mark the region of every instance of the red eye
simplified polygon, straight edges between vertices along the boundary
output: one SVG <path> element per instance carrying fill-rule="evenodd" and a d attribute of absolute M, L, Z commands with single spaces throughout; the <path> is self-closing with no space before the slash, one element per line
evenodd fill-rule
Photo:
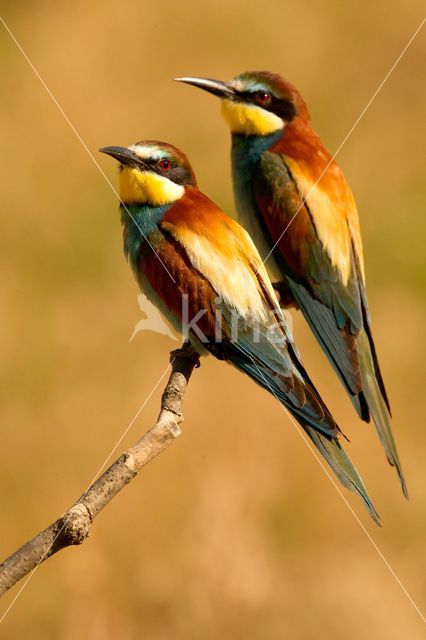
<path fill-rule="evenodd" d="M 255 96 L 256 100 L 257 103 L 262 106 L 266 106 L 270 104 L 271 100 L 271 95 L 269 92 L 263 91 L 258 91 Z"/>
<path fill-rule="evenodd" d="M 172 165 L 170 161 L 168 159 L 164 159 L 160 161 L 159 160 L 158 166 L 163 172 L 167 172 L 171 169 Z"/>

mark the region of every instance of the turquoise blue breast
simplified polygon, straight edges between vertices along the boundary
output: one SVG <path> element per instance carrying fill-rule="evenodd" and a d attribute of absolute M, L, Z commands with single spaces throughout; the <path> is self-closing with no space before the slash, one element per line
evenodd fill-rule
<path fill-rule="evenodd" d="M 239 209 L 244 208 L 250 204 L 251 206 L 251 183 L 255 169 L 262 153 L 267 150 L 278 141 L 282 134 L 282 130 L 268 136 L 243 136 L 234 134 L 232 137 L 232 150 L 231 154 L 232 166 L 232 174 L 235 200 Z"/>
<path fill-rule="evenodd" d="M 132 204 L 124 206 L 120 204 L 121 218 L 124 232 L 123 234 L 124 252 L 130 263 L 133 270 L 137 269 L 138 260 L 141 250 L 150 247 L 154 249 L 157 244 L 162 241 L 163 237 L 158 225 L 161 220 L 170 206 L 153 207 L 146 204 Z"/>

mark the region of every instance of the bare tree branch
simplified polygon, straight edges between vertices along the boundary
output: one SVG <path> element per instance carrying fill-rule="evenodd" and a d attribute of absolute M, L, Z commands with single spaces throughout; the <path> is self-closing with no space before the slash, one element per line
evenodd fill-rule
<path fill-rule="evenodd" d="M 183 421 L 182 410 L 183 396 L 194 367 L 200 366 L 198 356 L 186 343 L 183 348 L 171 353 L 172 371 L 162 396 L 160 413 L 155 425 L 145 433 L 137 443 L 125 452 L 97 479 L 72 507 L 53 523 L 21 547 L 0 565 L 0 597 L 22 578 L 55 553 L 68 546 L 81 544 L 89 535 L 93 520 L 99 513 L 137 474 L 140 469 L 170 445 L 181 433 L 179 425 Z"/>

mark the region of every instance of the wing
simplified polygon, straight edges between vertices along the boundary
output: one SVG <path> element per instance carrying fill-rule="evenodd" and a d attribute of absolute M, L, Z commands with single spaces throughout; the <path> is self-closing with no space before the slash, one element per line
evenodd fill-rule
<path fill-rule="evenodd" d="M 282 403 L 298 421 L 318 450 L 344 485 L 359 495 L 376 523 L 378 517 L 359 475 L 337 439 L 339 429 L 303 367 L 268 277 L 258 253 L 246 232 L 199 192 L 192 194 L 189 189 L 187 195 L 170 208 L 159 225 L 166 241 L 157 244 L 156 249 L 162 261 L 173 278 L 173 283 L 152 251 L 145 255 L 143 267 L 146 277 L 165 306 L 176 315 L 181 314 L 181 296 L 188 295 L 190 318 L 203 309 L 208 310 L 200 320 L 200 326 L 209 341 L 205 346 L 216 356 L 226 360 L 245 373 Z M 216 340 L 216 323 L 219 310 L 223 331 L 223 340 L 219 345 Z M 238 315 L 238 331 L 232 323 Z"/>
<path fill-rule="evenodd" d="M 390 463 L 396 466 L 405 495 L 406 488 L 390 425 L 390 409 L 373 342 L 365 287 L 360 233 L 357 213 L 352 195 L 341 171 L 333 162 L 323 174 L 314 179 L 307 166 L 283 153 L 268 151 L 263 153 L 253 180 L 254 197 L 258 213 L 268 231 L 271 244 L 276 246 L 275 257 L 294 297 L 317 338 L 336 369 L 361 417 L 368 422 L 371 414 Z"/>
<path fill-rule="evenodd" d="M 306 419 L 312 427 L 330 435 L 337 433 L 338 428 L 322 401 L 300 362 L 296 347 L 260 257 L 252 241 L 244 229 L 198 191 L 188 190 L 186 200 L 170 208 L 160 226 L 179 243 L 193 269 L 209 283 L 216 297 L 209 304 L 219 311 L 225 340 L 220 356 L 243 368 L 243 363 L 249 363 L 264 370 L 268 378 L 272 377 L 279 399 L 302 419 Z M 213 350 L 218 355 L 220 346 L 215 344 Z M 192 204 L 195 210 L 191 211 Z"/>
<path fill-rule="evenodd" d="M 276 243 L 276 257 L 288 281 L 293 294 L 317 337 L 332 360 L 349 392 L 355 397 L 362 392 L 362 380 L 356 338 L 365 323 L 361 295 L 363 285 L 361 248 L 359 230 L 356 224 L 356 210 L 350 216 L 352 222 L 349 226 L 345 210 L 343 194 L 348 192 L 341 181 L 337 180 L 337 186 L 333 187 L 332 198 L 306 175 L 295 161 L 281 154 L 266 152 L 262 156 L 260 164 L 254 178 L 254 193 L 257 206 L 270 234 L 272 244 Z M 354 207 L 352 196 L 348 201 L 350 208 Z M 362 403 L 358 403 L 359 412 L 363 410 Z"/>

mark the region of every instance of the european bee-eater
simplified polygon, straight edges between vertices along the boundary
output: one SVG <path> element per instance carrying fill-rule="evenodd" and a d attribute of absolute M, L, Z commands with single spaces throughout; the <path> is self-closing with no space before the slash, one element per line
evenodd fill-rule
<path fill-rule="evenodd" d="M 279 291 L 282 306 L 294 306 L 300 309 L 343 383 L 360 417 L 367 422 L 372 418 L 390 464 L 396 467 L 404 494 L 407 490 L 391 428 L 390 408 L 373 341 L 365 284 L 362 246 L 358 215 L 353 196 L 344 175 L 313 129 L 307 107 L 298 90 L 279 75 L 263 71 L 243 73 L 227 83 L 210 79 L 189 77 L 176 79 L 205 90 L 221 98 L 223 115 L 232 132 L 232 170 L 235 199 L 240 221 L 251 235 L 265 263 L 275 288 Z"/>
<path fill-rule="evenodd" d="M 106 147 L 99 150 L 118 160 L 120 205 L 124 236 L 124 250 L 140 287 L 150 301 L 157 306 L 172 325 L 187 336 L 197 353 L 209 353 L 232 364 L 277 398 L 297 420 L 343 484 L 359 495 L 373 518 L 377 521 L 377 514 L 368 496 L 361 479 L 339 443 L 340 430 L 309 378 L 301 362 L 275 293 L 259 255 L 247 232 L 198 190 L 194 173 L 185 155 L 171 145 L 154 141 L 143 141 L 127 147 Z"/>

